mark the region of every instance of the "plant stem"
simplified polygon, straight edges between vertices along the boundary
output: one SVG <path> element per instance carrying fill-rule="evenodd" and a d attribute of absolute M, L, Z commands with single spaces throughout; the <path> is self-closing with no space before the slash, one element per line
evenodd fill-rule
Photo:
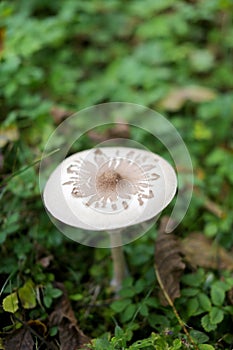
<path fill-rule="evenodd" d="M 113 287 L 116 292 L 116 293 L 121 289 L 123 280 L 127 275 L 128 273 L 125 260 L 124 253 L 122 247 L 122 240 L 121 231 L 114 231 L 116 232 L 112 232 L 110 237 L 111 241 L 111 251 L 113 263 L 113 278 L 111 282 L 111 286 Z"/>
<path fill-rule="evenodd" d="M 189 341 L 193 346 L 195 350 L 198 350 L 198 347 L 190 335 L 185 325 L 185 324 L 178 313 L 178 312 L 174 304 L 166 290 L 162 281 L 157 267 L 155 263 L 155 271 L 158 283 L 168 303 L 171 307 L 179 323 L 187 337 L 187 338 Z"/>

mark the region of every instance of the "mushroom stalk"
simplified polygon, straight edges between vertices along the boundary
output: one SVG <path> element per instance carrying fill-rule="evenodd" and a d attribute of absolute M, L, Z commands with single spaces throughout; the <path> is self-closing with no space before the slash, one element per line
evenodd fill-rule
<path fill-rule="evenodd" d="M 121 231 L 116 231 L 113 233 L 111 233 L 111 251 L 113 263 L 113 277 L 111 283 L 111 285 L 117 293 L 120 289 L 121 289 L 123 280 L 128 274 L 128 270 L 126 264 L 123 250 L 122 245 L 122 240 Z"/>

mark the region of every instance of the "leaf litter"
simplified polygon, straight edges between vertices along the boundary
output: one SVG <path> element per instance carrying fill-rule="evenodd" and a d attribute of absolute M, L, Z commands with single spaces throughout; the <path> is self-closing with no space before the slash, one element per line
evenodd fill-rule
<path fill-rule="evenodd" d="M 89 344 L 92 340 L 87 336 L 86 336 L 78 326 L 76 318 L 66 291 L 64 285 L 61 283 L 55 282 L 53 286 L 60 290 L 64 293 L 58 300 L 53 310 L 48 319 L 48 324 L 50 328 L 57 327 L 58 331 L 56 338 L 56 344 L 59 342 L 59 350 L 73 350 L 84 349 L 88 350 L 90 348 L 85 344 Z M 53 340 L 50 341 L 46 324 L 38 320 L 30 320 L 26 322 L 19 320 L 15 313 L 14 317 L 17 322 L 21 324 L 21 328 L 13 331 L 5 335 L 3 344 L 4 346 L 4 350 L 33 350 L 37 340 L 42 346 L 42 344 L 46 345 L 46 349 L 58 349 Z M 10 304 L 7 310 L 9 312 L 15 312 Z M 5 307 L 8 305 L 5 301 Z"/>
<path fill-rule="evenodd" d="M 18 350 L 33 350 L 34 348 L 34 341 L 30 331 L 28 328 L 22 327 L 24 328 L 22 328 L 18 330 L 12 335 L 8 338 L 6 340 L 4 343 L 4 350 L 13 350 L 11 349 Z"/>
<path fill-rule="evenodd" d="M 55 287 L 61 289 L 63 292 L 63 294 L 56 305 L 54 310 L 49 317 L 49 322 L 51 327 L 58 327 L 60 346 L 60 350 L 70 350 L 85 349 L 89 349 L 86 344 L 90 343 L 90 339 L 81 331 L 77 324 L 77 320 L 68 297 L 67 293 L 63 284 L 57 282 Z"/>
<path fill-rule="evenodd" d="M 202 267 L 207 269 L 220 270 L 227 269 L 225 270 L 233 271 L 233 256 L 217 243 L 208 238 L 204 234 L 197 232 L 193 232 L 180 242 L 181 248 L 186 260 L 189 264 L 195 268 L 198 267 Z"/>
<path fill-rule="evenodd" d="M 161 223 L 156 241 L 155 254 L 155 267 L 156 271 L 159 275 L 166 293 L 173 303 L 175 299 L 180 297 L 180 281 L 186 265 L 189 265 L 194 270 L 200 267 L 207 269 L 218 270 L 224 270 L 233 271 L 233 255 L 217 243 L 207 237 L 203 233 L 195 232 L 191 233 L 185 239 L 180 239 L 173 234 L 166 234 L 164 229 L 169 218 L 165 217 L 161 221 Z M 162 305 L 165 306 L 169 304 L 164 295 L 162 289 L 159 293 L 159 298 Z"/>
<path fill-rule="evenodd" d="M 155 255 L 155 264 L 157 272 L 159 275 L 165 290 L 169 297 L 173 301 L 180 296 L 180 280 L 182 275 L 185 268 L 185 264 L 182 260 L 182 251 L 177 239 L 174 234 L 165 234 L 165 228 L 168 221 L 168 217 L 164 217 L 161 221 L 161 223 L 158 236 L 156 240 Z M 160 301 L 163 306 L 167 306 L 169 304 L 164 295 L 162 289 L 159 293 L 159 297 Z"/>
<path fill-rule="evenodd" d="M 163 99 L 162 99 L 160 103 L 160 107 L 166 110 L 171 111 L 177 111 L 181 109 L 185 103 L 187 101 L 191 101 L 195 103 L 199 103 L 206 102 L 210 101 L 216 98 L 216 93 L 211 89 L 201 86 L 196 86 L 198 85 L 194 86 L 191 86 L 177 87 L 170 91 L 167 96 Z"/>

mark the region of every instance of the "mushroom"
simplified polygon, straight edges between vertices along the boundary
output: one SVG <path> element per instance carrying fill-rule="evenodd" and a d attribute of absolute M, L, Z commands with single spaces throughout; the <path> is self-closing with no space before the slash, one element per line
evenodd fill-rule
<path fill-rule="evenodd" d="M 121 287 L 123 280 L 127 274 L 127 270 L 122 248 L 125 243 L 124 230 L 131 240 L 137 226 L 141 231 L 143 223 L 151 222 L 169 203 L 175 195 L 177 184 L 176 174 L 171 165 L 163 158 L 149 151 L 130 147 L 101 147 L 75 153 L 64 160 L 51 174 L 45 186 L 43 194 L 44 204 L 51 216 L 60 222 L 74 228 L 83 230 L 91 237 L 94 232 L 93 238 L 100 237 L 103 232 L 107 233 L 108 241 L 107 246 L 112 247 L 113 275 L 112 285 L 117 292 Z M 77 240 L 73 234 L 72 239 Z"/>

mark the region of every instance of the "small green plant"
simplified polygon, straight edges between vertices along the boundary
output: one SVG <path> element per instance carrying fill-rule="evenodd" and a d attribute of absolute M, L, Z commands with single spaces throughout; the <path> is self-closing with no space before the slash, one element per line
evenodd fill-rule
<path fill-rule="evenodd" d="M 97 339 L 94 339 L 90 347 L 91 349 L 96 350 L 155 350 L 179 350 L 193 349 L 193 347 L 188 344 L 185 338 L 175 339 L 168 333 L 161 334 L 153 333 L 148 337 L 142 340 L 135 341 L 131 345 L 127 345 L 132 338 L 132 332 L 129 332 L 129 329 L 125 331 L 117 325 L 115 328 L 114 336 L 111 337 L 110 334 L 105 334 Z M 197 348 L 200 350 L 214 350 L 214 346 L 206 344 L 202 344 Z"/>
<path fill-rule="evenodd" d="M 194 319 L 196 318 L 200 319 L 201 315 L 201 325 L 204 331 L 208 333 L 216 330 L 221 324 L 227 327 L 227 321 L 233 314 L 233 306 L 228 304 L 227 297 L 227 292 L 233 288 L 233 278 L 227 273 L 223 274 L 222 280 L 218 280 L 216 276 L 212 273 L 207 274 L 203 269 L 198 269 L 196 273 L 183 275 L 182 282 L 184 286 L 181 297 L 177 304 L 185 304 L 182 314 L 187 323 L 190 318 Z"/>
<path fill-rule="evenodd" d="M 50 281 L 44 285 L 37 285 L 29 278 L 23 285 L 3 298 L 2 305 L 4 311 L 15 314 L 17 311 L 19 315 L 24 310 L 31 310 L 36 308 L 38 304 L 47 309 L 50 308 L 54 300 L 62 295 L 62 291 L 59 289 L 54 287 Z"/>
<path fill-rule="evenodd" d="M 120 321 L 123 325 L 126 322 L 130 322 L 134 321 L 137 315 L 144 317 L 149 317 L 149 308 L 155 308 L 159 305 L 158 301 L 156 297 L 151 297 L 152 288 L 146 295 L 144 293 L 148 290 L 148 285 L 146 281 L 142 279 L 137 280 L 136 282 L 131 278 L 126 278 L 123 284 L 123 287 L 119 294 L 120 299 L 115 301 L 111 305 L 111 309 L 117 314 L 119 314 Z M 141 300 L 141 296 L 144 294 L 144 300 Z"/>

